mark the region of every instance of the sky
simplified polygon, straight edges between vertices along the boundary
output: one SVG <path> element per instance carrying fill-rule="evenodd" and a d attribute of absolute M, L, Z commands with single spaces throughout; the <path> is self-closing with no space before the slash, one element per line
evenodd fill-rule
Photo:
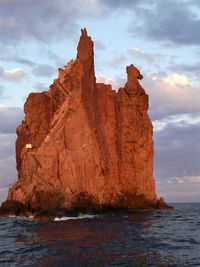
<path fill-rule="evenodd" d="M 6 199 L 8 187 L 17 179 L 15 156 L 16 127 L 20 124 L 23 118 L 23 105 L 29 93 L 46 90 L 58 74 L 57 69 L 65 65 L 70 59 L 75 58 L 77 44 L 80 34 L 80 29 L 86 27 L 94 42 L 95 56 L 95 68 L 97 81 L 111 83 L 116 90 L 126 82 L 126 66 L 132 64 L 139 68 L 144 77 L 141 83 L 149 95 L 150 105 L 149 114 L 154 126 L 154 142 L 155 148 L 154 171 L 157 194 L 164 197 L 169 202 L 200 202 L 200 78 L 200 0 L 194 0 L 53 0 L 0 0 L 0 162 L 0 202 Z"/>

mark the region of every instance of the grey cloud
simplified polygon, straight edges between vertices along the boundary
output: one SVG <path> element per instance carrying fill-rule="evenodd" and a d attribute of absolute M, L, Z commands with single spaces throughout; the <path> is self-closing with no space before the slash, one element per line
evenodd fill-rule
<path fill-rule="evenodd" d="M 9 70 L 4 70 L 1 66 L 0 69 L 0 78 L 7 81 L 12 81 L 10 82 L 20 80 L 25 77 L 25 73 L 21 68 L 17 68 Z"/>
<path fill-rule="evenodd" d="M 36 64 L 30 60 L 20 57 L 19 57 L 15 55 L 11 55 L 7 54 L 9 55 L 0 55 L 0 61 L 8 62 L 12 62 L 13 64 L 13 62 L 29 66 L 33 66 Z"/>
<path fill-rule="evenodd" d="M 0 201 L 2 201 L 6 195 L 7 193 L 7 188 L 16 178 L 16 172 L 15 165 L 16 167 L 15 156 L 15 144 L 16 136 L 15 132 L 16 128 L 19 124 L 22 119 L 23 115 L 23 112 L 21 108 L 9 107 L 0 107 L 0 171 L 1 169 L 0 176 L 0 192 L 3 193 L 3 197 L 1 193 Z"/>
<path fill-rule="evenodd" d="M 200 201 L 200 159 L 199 161 L 200 149 L 199 139 L 200 133 L 200 124 L 198 123 L 191 125 L 190 122 L 183 121 L 178 124 L 174 122 L 168 122 L 167 127 L 160 131 L 154 132 L 155 155 L 154 164 L 154 176 L 156 180 L 156 187 L 158 194 L 166 197 L 167 201 L 175 202 L 188 201 Z M 194 119 L 198 117 L 200 118 L 199 114 L 194 114 Z"/>
<path fill-rule="evenodd" d="M 48 86 L 42 83 L 36 83 L 34 87 L 35 90 L 38 91 L 47 91 L 48 90 Z"/>
<path fill-rule="evenodd" d="M 145 78 L 141 82 L 142 86 L 144 87 L 146 92 L 149 96 L 149 114 L 152 120 L 157 120 L 163 118 L 167 116 L 179 114 L 192 114 L 200 112 L 200 106 L 199 102 L 200 96 L 200 88 L 198 85 L 190 84 L 186 77 L 177 75 L 178 76 L 173 77 L 173 73 L 170 75 L 166 75 L 166 73 L 160 73 L 158 78 L 157 74 L 149 74 L 141 71 Z M 103 76 L 99 70 L 97 73 L 97 81 L 112 84 L 114 89 L 118 90 L 119 87 L 123 87 L 126 81 L 126 77 L 125 70 L 120 76 L 116 76 L 113 78 Z M 171 84 L 176 77 L 177 79 L 177 83 Z M 181 85 L 181 77 L 184 83 Z M 180 77 L 180 85 L 178 82 Z"/>
<path fill-rule="evenodd" d="M 199 8 L 194 1 L 192 6 L 192 4 L 188 2 L 183 0 L 179 1 L 175 0 L 167 0 L 165 1 L 159 0 L 154 2 L 154 6 L 155 7 L 143 10 L 141 21 L 143 18 L 143 23 L 137 26 L 136 30 L 130 26 L 129 30 L 132 34 L 136 33 L 158 41 L 164 41 L 182 45 L 182 44 L 189 45 L 200 45 L 200 37 L 199 33 L 200 23 L 200 19 L 195 14 L 194 9 L 199 10 Z"/>
<path fill-rule="evenodd" d="M 0 187 L 0 204 L 4 201 L 6 200 L 8 189 L 8 187 Z"/>
<path fill-rule="evenodd" d="M 194 14 L 193 10 L 199 9 L 198 2 L 192 1 L 192 5 L 188 1 L 168 0 L 164 1 L 160 0 L 157 1 L 153 0 L 149 1 L 139 0 L 104 0 L 92 1 L 88 0 L 84 1 L 79 0 L 71 1 L 57 0 L 44 1 L 34 0 L 25 1 L 23 0 L 10 0 L 8 1 L 1 1 L 0 6 L 0 27 L 1 41 L 5 43 L 13 43 L 32 38 L 45 42 L 55 40 L 69 36 L 72 37 L 80 28 L 79 23 L 81 19 L 93 18 L 98 19 L 112 14 L 115 10 L 132 14 L 134 21 L 129 27 L 129 31 L 133 34 L 144 36 L 154 39 L 164 41 L 169 41 L 178 44 L 194 44 L 198 45 L 200 42 L 200 37 L 199 33 L 200 21 L 198 17 Z"/>
<path fill-rule="evenodd" d="M 200 189 L 199 176 L 195 177 L 188 177 L 182 176 L 184 177 L 176 177 L 162 181 L 157 181 L 156 188 L 158 195 L 162 196 L 166 196 L 165 197 L 168 202 L 199 202 L 200 200 Z"/>
<path fill-rule="evenodd" d="M 3 78 L 4 69 L 0 66 L 0 78 Z"/>
<path fill-rule="evenodd" d="M 99 40 L 97 40 L 93 43 L 95 44 L 95 49 L 100 50 L 106 50 L 106 48 L 105 44 L 102 44 L 104 43 Z"/>
<path fill-rule="evenodd" d="M 191 86 L 188 80 L 188 84 L 183 85 L 179 84 L 170 85 L 165 79 L 168 77 L 168 81 L 173 81 L 173 76 L 169 76 L 159 77 L 153 74 L 149 75 L 144 73 L 144 78 L 141 82 L 149 96 L 150 105 L 150 109 L 149 114 L 153 120 L 163 118 L 163 117 L 175 114 L 181 114 L 188 113 L 192 114 L 200 111 L 199 99 L 200 95 L 200 87 L 193 84 Z"/>
<path fill-rule="evenodd" d="M 25 73 L 21 68 L 15 68 L 17 69 L 5 70 L 3 72 L 3 78 L 8 81 L 14 81 L 21 80 L 23 77 L 24 79 Z"/>
<path fill-rule="evenodd" d="M 0 107 L 0 133 L 6 134 L 15 133 L 16 129 L 16 128 L 20 123 L 23 117 L 23 111 L 21 108 L 13 107 Z"/>
<path fill-rule="evenodd" d="M 114 90 L 118 90 L 121 87 L 123 87 L 126 81 L 123 77 L 124 76 L 116 76 L 112 79 L 108 77 L 100 75 L 98 75 L 96 76 L 97 80 L 97 83 L 101 83 L 110 84 L 112 85 L 112 89 Z"/>
<path fill-rule="evenodd" d="M 145 1 L 139 0 L 101 0 L 100 2 L 113 9 L 119 8 L 123 8 L 128 9 L 132 7 L 134 7 L 138 5 L 139 5 Z"/>
<path fill-rule="evenodd" d="M 50 65 L 44 64 L 39 64 L 41 65 L 36 65 L 33 69 L 33 74 L 36 76 L 43 76 L 47 77 L 52 75 L 56 72 L 56 68 Z"/>
<path fill-rule="evenodd" d="M 67 61 L 65 57 L 61 57 L 59 56 L 53 51 L 49 49 L 43 48 L 41 48 L 40 51 L 40 57 L 47 58 L 55 63 L 51 64 L 58 67 L 60 67 L 66 64 Z M 70 60 L 69 58 L 68 62 Z"/>
<path fill-rule="evenodd" d="M 159 53 L 155 53 L 145 52 L 140 50 L 136 48 L 129 48 L 128 50 L 128 54 L 135 59 L 143 60 L 149 62 L 149 63 L 153 63 L 156 62 L 156 63 L 161 60 L 163 56 Z"/>
<path fill-rule="evenodd" d="M 1 1 L 0 6 L 0 29 L 1 41 L 5 43 L 12 43 L 33 38 L 45 42 L 49 42 L 68 36 L 73 36 L 74 32 L 78 32 L 79 28 L 78 24 L 81 18 L 92 17 L 97 17 L 103 15 L 105 15 L 103 11 L 103 7 L 99 6 L 96 9 L 96 3 L 93 3 L 89 0 L 84 1 L 78 0 L 73 1 L 57 0 L 31 0 L 27 1 L 21 0 L 17 1 L 13 0 Z"/>
<path fill-rule="evenodd" d="M 185 122 L 177 124 L 174 122 L 170 123 L 161 131 L 154 132 L 155 150 L 155 156 L 154 173 L 156 178 L 160 180 L 168 179 L 173 177 L 194 176 L 200 176 L 200 162 L 199 158 L 200 152 L 200 145 L 199 141 L 200 131 L 200 127 L 199 123 L 191 125 L 191 124 Z"/>
<path fill-rule="evenodd" d="M 0 86 L 0 98 L 1 98 L 5 89 L 5 87 L 1 85 Z"/>
<path fill-rule="evenodd" d="M 183 64 L 185 63 L 180 64 L 174 63 L 170 65 L 170 69 L 173 71 L 182 73 L 186 73 L 190 75 L 195 76 L 199 81 L 200 69 L 200 61 L 198 62 L 197 62 L 190 64 Z"/>
<path fill-rule="evenodd" d="M 16 167 L 15 156 L 15 145 L 16 135 L 12 133 L 13 134 L 4 134 L 0 133 L 0 170 L 1 168 L 0 177 L 0 188 L 9 186 L 16 178 L 16 172 L 15 165 Z"/>
<path fill-rule="evenodd" d="M 126 59 L 125 55 L 119 54 L 115 54 L 115 55 L 107 60 L 107 62 L 110 67 L 114 67 L 115 68 L 120 66 Z"/>
<path fill-rule="evenodd" d="M 62 30 L 67 34 L 72 34 L 74 27 L 76 27 L 75 17 L 78 12 L 77 8 L 73 1 L 68 2 L 66 6 L 66 1 L 58 1 L 60 0 L 52 1 L 42 1 L 34 0 L 26 1 L 20 0 L 16 2 L 15 0 L 8 1 L 1 1 L 0 15 L 0 28 L 1 40 L 5 42 L 10 42 L 11 39 L 16 41 L 25 39 L 31 37 L 38 39 L 42 41 L 50 40 Z"/>
<path fill-rule="evenodd" d="M 9 133 L 3 134 L 5 133 L 0 133 L 0 148 L 1 146 L 0 153 L 0 158 L 3 159 L 9 158 L 11 155 L 15 155 L 15 148 L 14 144 L 16 139 L 16 134 L 14 133 Z"/>
<path fill-rule="evenodd" d="M 18 53 L 18 47 L 13 48 L 13 47 L 5 45 L 0 43 L 0 49 L 1 53 L 0 56 L 0 60 L 3 64 L 5 62 L 12 63 L 16 63 L 24 65 L 31 67 L 35 66 L 36 65 L 35 62 L 34 62 L 28 58 L 29 59 L 25 58 L 24 59 L 24 55 L 20 56 L 20 53 Z M 1 32 L 1 27 L 0 30 Z"/>

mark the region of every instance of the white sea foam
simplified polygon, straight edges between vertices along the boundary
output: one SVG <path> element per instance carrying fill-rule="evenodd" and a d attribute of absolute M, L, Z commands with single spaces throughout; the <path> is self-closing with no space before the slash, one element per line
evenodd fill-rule
<path fill-rule="evenodd" d="M 98 217 L 97 215 L 85 214 L 79 214 L 78 216 L 74 217 L 64 217 L 66 216 L 59 218 L 57 217 L 53 220 L 56 221 L 63 221 L 70 220 L 85 219 L 90 219 Z"/>
<path fill-rule="evenodd" d="M 24 216 L 20 216 L 14 215 L 10 214 L 12 215 L 9 215 L 9 218 L 14 218 L 18 220 L 33 220 L 34 216 L 30 216 L 28 217 Z"/>

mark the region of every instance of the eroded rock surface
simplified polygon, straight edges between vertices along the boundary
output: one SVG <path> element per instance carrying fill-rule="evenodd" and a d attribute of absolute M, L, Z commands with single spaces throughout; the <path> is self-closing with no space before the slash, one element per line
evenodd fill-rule
<path fill-rule="evenodd" d="M 148 106 L 148 97 L 138 80 L 143 78 L 138 69 L 132 65 L 127 67 L 127 84 L 116 93 L 109 84 L 96 83 L 94 68 L 93 42 L 87 34 L 87 30 L 83 28 L 78 47 L 77 59 L 71 61 L 63 68 L 59 70 L 58 78 L 53 83 L 47 92 L 37 93 L 31 93 L 28 97 L 24 106 L 25 118 L 21 125 L 17 128 L 16 155 L 17 162 L 18 180 L 9 191 L 8 200 L 23 204 L 30 210 L 47 210 L 63 208 L 70 209 L 77 207 L 93 206 L 97 208 L 105 207 L 128 208 L 143 208 L 157 206 L 157 200 L 153 175 L 153 159 L 154 155 L 152 133 L 152 124 L 147 114 Z M 31 144 L 33 148 L 26 148 L 26 144 Z"/>

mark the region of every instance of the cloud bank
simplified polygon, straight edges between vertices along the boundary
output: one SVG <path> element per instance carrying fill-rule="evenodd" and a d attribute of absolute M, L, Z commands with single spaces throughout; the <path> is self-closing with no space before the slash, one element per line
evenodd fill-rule
<path fill-rule="evenodd" d="M 15 144 L 16 136 L 15 132 L 17 127 L 21 121 L 23 116 L 23 112 L 21 108 L 4 107 L 0 106 L 0 171 L 1 169 L 0 176 L 0 202 L 5 199 L 9 185 L 15 180 L 17 176 L 15 166 L 16 165 L 15 158 Z"/>

